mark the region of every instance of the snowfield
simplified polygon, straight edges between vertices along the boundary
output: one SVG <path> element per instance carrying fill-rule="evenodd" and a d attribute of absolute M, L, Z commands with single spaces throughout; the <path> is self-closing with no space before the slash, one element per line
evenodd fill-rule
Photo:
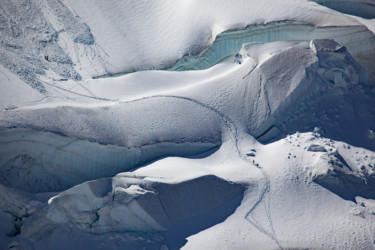
<path fill-rule="evenodd" d="M 126 249 L 334 249 L 338 248 L 375 249 L 375 33 L 374 4 L 370 1 L 307 1 L 303 0 L 227 1 L 96 1 L 47 0 L 17 1 L 0 1 L 0 249 Z"/>

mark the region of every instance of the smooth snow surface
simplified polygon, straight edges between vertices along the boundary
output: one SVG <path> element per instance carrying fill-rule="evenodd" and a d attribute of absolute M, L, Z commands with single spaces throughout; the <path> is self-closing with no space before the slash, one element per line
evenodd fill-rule
<path fill-rule="evenodd" d="M 179 1 L 22 0 L 18 1 L 4 0 L 0 4 L 0 249 L 287 249 L 375 249 L 375 28 L 371 1 L 307 1 L 303 0 Z"/>

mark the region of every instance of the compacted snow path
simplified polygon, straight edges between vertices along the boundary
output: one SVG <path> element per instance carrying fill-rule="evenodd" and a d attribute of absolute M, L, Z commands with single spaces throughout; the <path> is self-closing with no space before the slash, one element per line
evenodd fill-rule
<path fill-rule="evenodd" d="M 264 171 L 261 166 L 257 165 L 261 170 L 264 177 L 263 181 L 264 183 L 263 185 L 264 187 L 260 194 L 259 198 L 256 202 L 245 215 L 245 219 L 250 222 L 253 226 L 266 235 L 276 243 L 280 249 L 284 249 L 283 248 L 277 238 L 273 225 L 270 209 L 270 203 L 269 199 L 270 199 L 268 194 L 270 191 L 271 187 L 270 183 L 270 179 Z M 267 215 L 268 222 L 271 229 L 270 233 L 266 228 L 265 230 L 265 226 L 260 224 L 252 214 L 255 209 L 262 205 L 263 205 L 263 207 L 259 209 L 264 209 L 264 210 Z"/>

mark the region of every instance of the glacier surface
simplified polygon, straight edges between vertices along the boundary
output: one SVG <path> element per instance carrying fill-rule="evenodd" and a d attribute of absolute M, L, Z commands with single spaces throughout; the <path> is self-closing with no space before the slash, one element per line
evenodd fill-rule
<path fill-rule="evenodd" d="M 228 1 L 164 1 L 37 0 L 27 1 L 0 1 L 0 85 L 2 92 L 0 96 L 0 249 L 9 249 L 254 249 L 299 248 L 328 249 L 341 248 L 374 249 L 375 229 L 375 136 L 374 23 L 371 3 L 357 0 L 337 1 L 254 0 Z"/>

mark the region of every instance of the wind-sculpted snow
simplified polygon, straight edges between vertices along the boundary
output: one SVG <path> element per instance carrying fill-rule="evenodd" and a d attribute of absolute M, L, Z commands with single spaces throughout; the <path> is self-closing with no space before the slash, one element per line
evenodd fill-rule
<path fill-rule="evenodd" d="M 319 39 L 330 38 L 335 40 L 342 45 L 346 46 L 350 53 L 366 67 L 375 73 L 375 66 L 372 59 L 375 55 L 375 35 L 363 26 L 341 27 L 315 27 L 306 23 L 290 22 L 277 22 L 264 25 L 249 26 L 243 30 L 227 31 L 217 36 L 213 44 L 195 56 L 187 56 L 178 61 L 170 70 L 197 70 L 209 68 L 218 63 L 234 56 L 241 48 L 243 44 L 252 42 L 265 43 L 279 41 L 305 41 L 313 39 Z"/>
<path fill-rule="evenodd" d="M 0 183 L 29 192 L 42 192 L 61 191 L 90 179 L 95 179 L 103 177 L 112 176 L 118 173 L 134 168 L 157 158 L 170 155 L 194 155 L 212 149 L 217 144 L 206 142 L 155 142 L 145 145 L 133 147 L 128 147 L 112 145 L 105 145 L 85 140 L 76 139 L 53 133 L 27 129 L 12 129 L 0 131 L 0 143 Z"/>
<path fill-rule="evenodd" d="M 17 127 L 30 128 L 41 131 L 48 131 L 61 133 L 68 137 L 97 142 L 103 144 L 109 144 L 130 147 L 135 147 L 162 142 L 198 142 L 218 143 L 221 139 L 221 132 L 222 122 L 216 113 L 190 100 L 167 95 L 165 96 L 153 96 L 108 106 L 98 107 L 85 107 L 63 106 L 51 108 L 33 109 L 16 109 L 2 112 L 0 122 L 2 127 Z M 199 112 L 198 116 L 195 112 Z"/>
<path fill-rule="evenodd" d="M 161 157 L 172 155 L 184 156 L 197 154 L 217 147 L 221 141 L 221 122 L 215 113 L 187 100 L 168 97 L 157 97 L 151 99 L 134 102 L 113 107 L 86 109 L 67 107 L 56 109 L 45 109 L 37 111 L 28 111 L 14 112 L 5 124 L 23 127 L 28 129 L 6 129 L 1 131 L 0 144 L 1 161 L 0 182 L 15 187 L 20 186 L 27 191 L 41 192 L 62 190 L 87 180 L 108 176 L 131 169 Z M 199 119 L 193 111 L 198 110 L 201 115 Z"/>

